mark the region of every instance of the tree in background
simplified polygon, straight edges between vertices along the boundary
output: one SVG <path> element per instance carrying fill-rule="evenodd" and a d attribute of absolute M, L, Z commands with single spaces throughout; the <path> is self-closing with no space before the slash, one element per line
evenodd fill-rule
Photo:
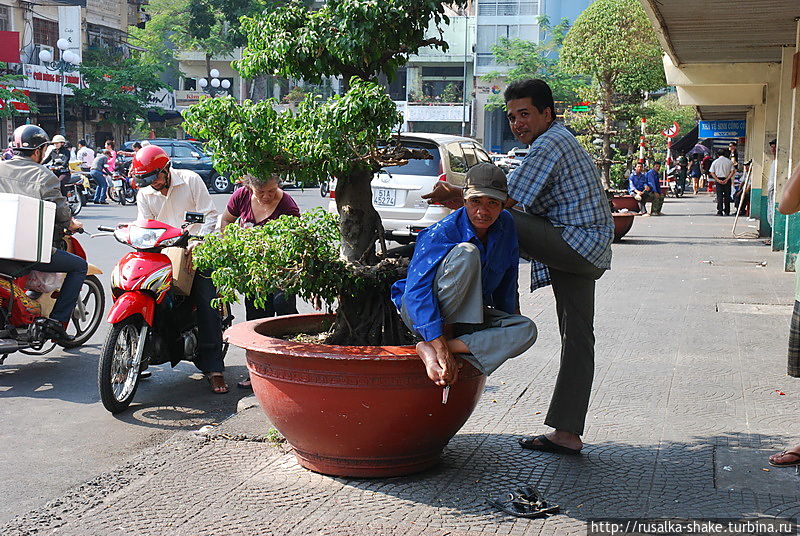
<path fill-rule="evenodd" d="M 645 92 L 663 88 L 666 84 L 661 58 L 662 52 L 651 24 L 638 0 L 595 0 L 577 19 L 565 37 L 559 60 L 561 68 L 572 75 L 591 77 L 592 86 L 583 93 L 585 99 L 597 103 L 597 113 L 601 123 L 592 127 L 593 122 L 585 117 L 574 118 L 576 128 L 593 128 L 601 141 L 600 149 L 596 161 L 601 169 L 604 185 L 608 187 L 611 167 L 614 162 L 612 146 L 612 138 L 618 134 L 613 128 L 621 105 L 642 102 Z"/>
<path fill-rule="evenodd" d="M 377 80 L 380 73 L 394 77 L 398 68 L 422 47 L 435 46 L 447 51 L 447 43 L 439 37 L 425 37 L 429 24 L 438 27 L 448 22 L 443 2 L 434 0 L 331 0 L 314 12 L 296 0 L 262 15 L 242 20 L 249 41 L 236 68 L 248 77 L 274 72 L 284 77 L 319 82 L 323 77 L 341 75 L 346 79 L 347 92 L 323 102 L 310 95 L 293 111 L 276 112 L 271 101 L 238 104 L 230 98 L 203 99 L 185 114 L 187 131 L 207 140 L 217 163 L 235 176 L 247 172 L 263 177 L 271 173 L 292 174 L 307 183 L 337 177 L 336 202 L 340 218 L 341 268 L 332 267 L 330 258 L 307 257 L 305 261 L 285 262 L 282 266 L 302 266 L 301 276 L 283 286 L 305 297 L 315 293 L 329 299 L 335 291 L 339 306 L 330 343 L 360 345 L 408 343 L 407 332 L 389 298 L 389 286 L 405 272 L 403 263 L 386 257 L 381 220 L 372 204 L 371 177 L 384 166 L 402 164 L 410 158 L 431 158 L 425 150 L 410 150 L 387 142 L 402 121 L 395 105 Z M 264 259 L 237 265 L 212 250 L 220 244 L 241 239 L 227 236 L 209 242 L 209 253 L 199 253 L 198 260 L 216 269 L 215 280 L 222 291 L 233 288 L 254 297 L 275 289 L 264 286 L 268 280 L 287 280 L 286 269 L 256 279 L 249 275 Z M 321 283 L 334 275 L 341 279 L 334 289 Z M 297 252 L 311 254 L 319 248 L 296 247 Z M 232 246 L 236 252 L 246 250 L 240 244 Z M 384 251 L 377 251 L 376 241 Z"/>
<path fill-rule="evenodd" d="M 23 79 L 23 76 L 10 74 L 3 74 L 3 70 L 8 66 L 5 62 L 0 62 L 0 118 L 6 118 L 15 115 L 21 115 L 10 102 L 15 101 L 22 103 L 28 106 L 33 114 L 38 111 L 36 104 L 26 95 L 20 90 L 14 88 L 17 82 Z"/>
<path fill-rule="evenodd" d="M 545 79 L 553 92 L 554 100 L 571 103 L 577 100 L 579 90 L 587 85 L 586 77 L 565 73 L 558 61 L 558 56 L 570 26 L 568 19 L 562 19 L 557 25 L 551 26 L 548 16 L 539 16 L 538 21 L 541 39 L 537 42 L 521 39 L 500 38 L 491 50 L 497 63 L 512 66 L 509 71 L 494 71 L 484 75 L 483 79 L 489 81 L 503 77 L 508 83 L 533 78 Z M 502 95 L 491 95 L 485 108 L 490 110 L 503 109 L 505 105 Z"/>
<path fill-rule="evenodd" d="M 149 102 L 150 95 L 167 86 L 159 78 L 161 67 L 143 64 L 135 57 L 124 57 L 105 48 L 89 50 L 84 53 L 83 62 L 79 68 L 86 87 L 81 88 L 68 84 L 74 91 L 74 102 L 78 105 L 96 109 L 104 113 L 105 122 L 124 125 L 130 128 L 139 120 L 146 120 L 148 111 L 156 109 Z"/>

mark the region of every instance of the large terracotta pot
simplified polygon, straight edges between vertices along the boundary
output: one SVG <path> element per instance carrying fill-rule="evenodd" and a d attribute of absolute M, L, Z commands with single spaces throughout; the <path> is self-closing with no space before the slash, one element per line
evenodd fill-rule
<path fill-rule="evenodd" d="M 355 477 L 390 477 L 418 472 L 436 464 L 443 448 L 464 424 L 477 404 L 487 378 L 465 360 L 457 382 L 451 387 L 447 404 L 442 404 L 443 390 L 428 379 L 423 364 L 412 347 L 351 347 L 301 343 L 275 338 L 286 334 L 322 332 L 333 322 L 333 315 L 310 315 L 295 315 L 252 321 L 234 325 L 225 334 L 229 342 L 246 350 L 247 363 L 255 394 L 267 416 L 292 447 L 300 464 L 314 471 L 331 475 Z"/>
<path fill-rule="evenodd" d="M 615 196 L 611 199 L 613 207 L 617 210 L 626 209 L 632 212 L 638 213 L 640 209 L 639 204 L 633 196 L 627 195 L 622 195 L 618 196 Z"/>
<path fill-rule="evenodd" d="M 631 228 L 636 214 L 628 213 L 612 213 L 614 221 L 614 241 L 618 242 Z"/>

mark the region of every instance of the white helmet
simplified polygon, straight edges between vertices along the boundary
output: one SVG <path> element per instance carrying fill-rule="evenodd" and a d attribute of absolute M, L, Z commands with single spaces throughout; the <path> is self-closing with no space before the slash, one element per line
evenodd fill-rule
<path fill-rule="evenodd" d="M 54 136 L 53 137 L 51 141 L 53 143 L 66 143 L 67 139 L 66 141 L 65 137 L 59 134 Z"/>

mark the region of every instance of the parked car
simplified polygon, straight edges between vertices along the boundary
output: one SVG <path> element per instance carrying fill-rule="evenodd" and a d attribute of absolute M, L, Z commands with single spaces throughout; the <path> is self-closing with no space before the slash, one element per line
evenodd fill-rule
<path fill-rule="evenodd" d="M 438 180 L 463 187 L 467 170 L 480 162 L 492 162 L 491 158 L 481 145 L 471 138 L 450 135 L 422 133 L 404 133 L 399 136 L 400 143 L 407 147 L 427 150 L 433 159 L 412 159 L 402 166 L 386 167 L 376 174 L 371 183 L 373 205 L 380 215 L 387 238 L 402 244 L 411 243 L 420 231 L 450 214 L 452 210 L 440 205 L 430 205 L 421 196 L 430 192 Z M 332 181 L 330 194 L 329 211 L 336 213 L 335 194 L 335 181 Z"/>
<path fill-rule="evenodd" d="M 156 138 L 145 141 L 163 148 L 172 161 L 172 165 L 178 169 L 189 169 L 198 173 L 204 181 L 211 192 L 216 193 L 231 193 L 235 187 L 227 177 L 218 173 L 213 167 L 212 157 L 203 150 L 200 142 L 165 138 Z M 132 151 L 132 144 L 137 140 L 132 140 L 123 144 L 122 150 Z M 141 142 L 146 140 L 138 140 Z"/>

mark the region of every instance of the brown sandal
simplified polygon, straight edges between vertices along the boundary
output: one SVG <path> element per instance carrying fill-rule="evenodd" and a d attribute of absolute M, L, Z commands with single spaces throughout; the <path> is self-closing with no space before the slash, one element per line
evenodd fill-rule
<path fill-rule="evenodd" d="M 222 373 L 209 373 L 205 375 L 206 379 L 211 387 L 212 392 L 216 394 L 223 394 L 228 393 L 229 389 L 227 384 Z"/>
<path fill-rule="evenodd" d="M 787 450 L 769 457 L 768 461 L 771 466 L 778 467 L 785 467 L 800 466 L 800 453 L 792 450 Z M 774 458 L 781 457 L 785 457 L 787 456 L 792 456 L 795 458 L 791 461 L 787 462 L 781 462 L 773 461 Z"/>

